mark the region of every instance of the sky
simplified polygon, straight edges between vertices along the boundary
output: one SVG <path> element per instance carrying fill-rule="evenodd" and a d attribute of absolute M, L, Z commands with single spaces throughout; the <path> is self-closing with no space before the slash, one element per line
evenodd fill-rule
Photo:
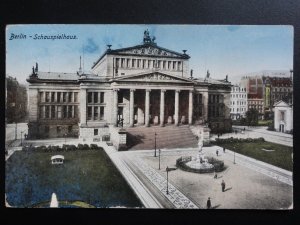
<path fill-rule="evenodd" d="M 151 37 L 155 36 L 158 46 L 182 53 L 182 50 L 187 50 L 187 54 L 191 57 L 189 61 L 189 69 L 193 69 L 193 77 L 205 77 L 208 69 L 211 77 L 217 79 L 224 79 L 228 73 L 229 81 L 238 75 L 265 70 L 289 70 L 293 68 L 293 43 L 294 31 L 292 26 L 279 25 L 166 25 L 8 25 L 6 29 L 6 75 L 16 77 L 19 82 L 25 84 L 27 79 L 37 61 L 40 71 L 74 73 L 78 71 L 80 54 L 84 60 L 84 71 L 88 73 L 93 65 L 106 50 L 109 43 L 112 49 L 124 48 L 142 44 L 144 31 L 148 29 Z M 76 35 L 76 39 L 33 39 L 37 35 Z"/>

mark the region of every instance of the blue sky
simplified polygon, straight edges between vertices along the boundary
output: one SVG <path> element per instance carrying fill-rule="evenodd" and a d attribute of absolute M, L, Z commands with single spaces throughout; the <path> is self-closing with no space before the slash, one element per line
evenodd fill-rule
<path fill-rule="evenodd" d="M 148 29 L 151 36 L 155 35 L 157 44 L 162 47 L 179 52 L 185 49 L 191 57 L 189 67 L 193 70 L 194 77 L 204 77 L 208 69 L 212 78 L 223 79 L 228 74 L 230 79 L 237 75 L 264 70 L 289 70 L 293 68 L 293 38 L 294 34 L 292 26 L 275 26 L 265 25 L 246 26 L 192 25 L 11 25 L 6 28 L 6 74 L 16 77 L 20 83 L 25 83 L 26 78 L 30 73 L 33 65 L 38 62 L 40 71 L 63 72 L 76 72 L 79 67 L 79 57 L 84 53 L 84 68 L 87 73 L 93 65 L 106 49 L 106 44 L 111 44 L 113 49 L 128 47 L 141 44 L 144 30 Z M 50 35 L 64 34 L 77 36 L 77 40 L 34 40 L 28 36 L 37 34 Z M 27 39 L 17 39 L 9 40 L 12 34 L 25 34 Z"/>

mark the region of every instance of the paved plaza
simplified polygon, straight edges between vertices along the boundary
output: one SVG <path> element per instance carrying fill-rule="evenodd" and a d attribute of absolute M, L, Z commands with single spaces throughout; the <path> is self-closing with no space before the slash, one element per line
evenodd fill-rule
<path fill-rule="evenodd" d="M 154 149 L 117 152 L 114 147 L 108 145 L 104 142 L 83 142 L 78 139 L 66 138 L 41 140 L 26 141 L 26 145 L 32 144 L 33 146 L 44 145 L 82 144 L 89 144 L 93 143 L 103 147 L 115 165 L 140 199 L 146 208 L 188 208 L 193 209 L 198 208 L 202 209 L 206 208 L 206 201 L 210 196 L 213 209 L 289 209 L 293 208 L 293 183 L 292 172 L 284 170 L 266 163 L 235 153 L 235 155 L 228 149 L 224 154 L 220 147 L 216 146 L 208 147 L 204 147 L 203 150 L 207 156 L 213 156 L 224 162 L 226 169 L 222 172 L 218 173 L 218 179 L 213 179 L 213 173 L 201 174 L 182 171 L 180 168 L 169 172 L 168 194 L 167 195 L 166 166 L 176 168 L 176 160 L 182 156 L 196 156 L 198 152 L 198 148 L 161 149 L 160 166 L 159 171 L 159 157 L 154 157 Z M 275 132 L 281 138 L 273 138 L 285 145 L 292 146 L 292 136 Z M 249 136 L 262 136 L 266 138 L 274 133 L 266 132 L 260 128 L 253 129 L 249 131 Z M 238 133 L 227 134 L 220 136 L 224 138 L 231 136 L 236 137 L 244 137 L 248 135 L 246 130 L 246 134 Z M 14 151 L 21 150 L 21 147 L 17 147 L 9 146 L 7 158 L 12 155 Z M 226 184 L 225 192 L 221 192 L 221 183 L 223 179 Z M 218 148 L 220 153 L 218 157 L 214 154 Z M 212 139 L 217 138 L 214 135 Z M 262 135 L 258 131 L 262 131 Z"/>

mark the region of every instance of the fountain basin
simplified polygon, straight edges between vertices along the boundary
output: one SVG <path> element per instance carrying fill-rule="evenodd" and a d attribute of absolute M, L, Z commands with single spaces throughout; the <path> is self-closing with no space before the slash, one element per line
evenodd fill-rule
<path fill-rule="evenodd" d="M 220 172 L 224 170 L 225 169 L 223 161 L 215 159 L 214 157 L 206 157 L 207 161 L 207 162 L 200 163 L 195 157 L 189 156 L 187 157 L 181 157 L 176 160 L 176 166 L 181 169 L 188 172 L 201 173 L 205 173 Z"/>

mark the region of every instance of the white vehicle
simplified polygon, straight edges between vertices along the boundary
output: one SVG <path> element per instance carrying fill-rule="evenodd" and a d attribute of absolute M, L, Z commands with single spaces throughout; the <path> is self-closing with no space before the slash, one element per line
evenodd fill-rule
<path fill-rule="evenodd" d="M 54 164 L 63 164 L 64 162 L 64 156 L 60 155 L 54 155 L 56 156 L 52 156 L 51 159 L 51 163 Z"/>

